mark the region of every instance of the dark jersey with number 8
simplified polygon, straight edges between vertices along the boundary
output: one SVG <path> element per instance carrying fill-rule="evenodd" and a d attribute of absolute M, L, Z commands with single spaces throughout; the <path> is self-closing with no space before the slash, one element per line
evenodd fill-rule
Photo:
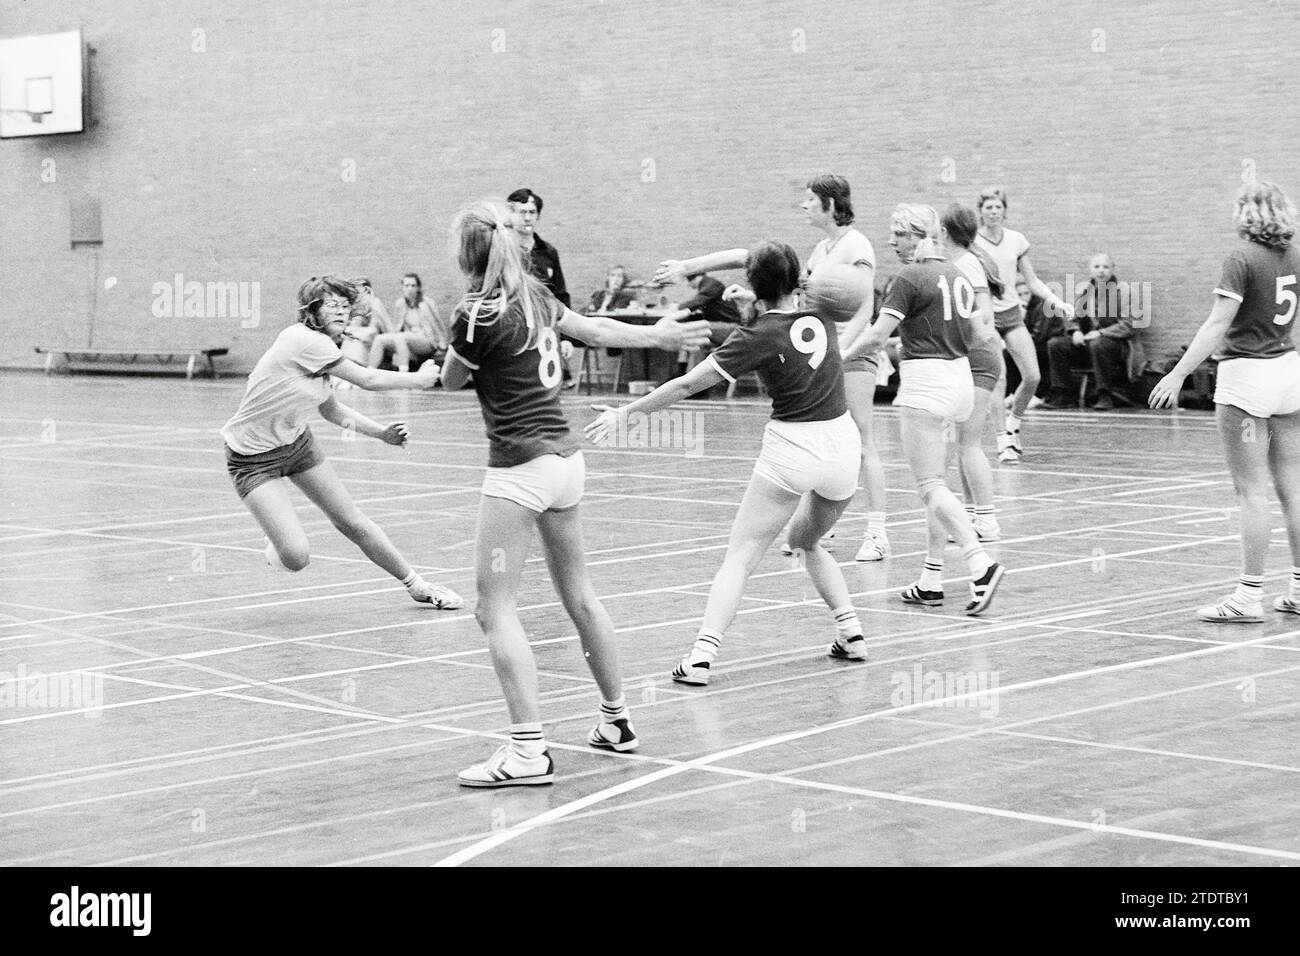
<path fill-rule="evenodd" d="M 564 310 L 558 301 L 549 300 L 555 311 L 548 326 L 536 317 L 539 326 L 534 346 L 524 349 L 530 331 L 522 316 L 511 313 L 483 324 L 475 318 L 471 326 L 471 313 L 464 305 L 457 307 L 452 320 L 451 349 L 460 360 L 475 372 L 473 379 L 490 443 L 488 467 L 513 467 L 550 453 L 568 457 L 581 446 L 577 437 L 572 434 L 561 405 L 562 371 L 558 334 L 553 326 Z"/>
<path fill-rule="evenodd" d="M 761 315 L 751 324 L 737 328 L 709 358 L 725 378 L 732 382 L 747 372 L 756 370 L 773 403 L 772 418 L 779 421 L 800 422 L 832 420 L 845 414 L 846 409 L 841 362 L 835 323 L 810 311 L 781 312 L 769 311 Z"/>

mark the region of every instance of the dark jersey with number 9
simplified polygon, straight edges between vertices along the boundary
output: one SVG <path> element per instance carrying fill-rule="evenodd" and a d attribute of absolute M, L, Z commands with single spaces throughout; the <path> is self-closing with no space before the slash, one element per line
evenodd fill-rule
<path fill-rule="evenodd" d="M 464 304 L 458 306 L 452 318 L 451 349 L 460 361 L 475 371 L 473 378 L 490 444 L 488 467 L 513 467 L 547 454 L 570 455 L 580 448 L 578 437 L 572 434 L 560 401 L 563 368 L 559 352 L 559 336 L 553 326 L 564 310 L 558 301 L 550 299 L 554 311 L 549 325 L 536 316 L 539 327 L 534 346 L 526 348 L 529 330 L 523 317 L 512 311 L 485 324 L 474 318 Z"/>
<path fill-rule="evenodd" d="M 1294 244 L 1282 249 L 1272 248 L 1250 241 L 1244 242 L 1225 259 L 1220 280 L 1214 292 L 1239 301 L 1239 307 L 1226 335 L 1224 345 L 1216 357 L 1220 360 L 1237 357 L 1273 358 L 1295 349 L 1292 336 L 1300 287 L 1296 284 L 1300 273 L 1300 252 Z"/>
<path fill-rule="evenodd" d="M 729 382 L 750 371 L 756 371 L 773 404 L 772 418 L 779 421 L 800 422 L 832 420 L 844 415 L 847 409 L 835 322 L 810 311 L 781 312 L 769 311 L 759 316 L 750 324 L 737 328 L 708 359 Z"/>

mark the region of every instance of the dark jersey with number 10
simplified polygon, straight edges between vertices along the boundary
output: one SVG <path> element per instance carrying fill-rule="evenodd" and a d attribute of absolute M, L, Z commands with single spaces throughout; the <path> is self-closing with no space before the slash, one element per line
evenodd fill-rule
<path fill-rule="evenodd" d="M 781 312 L 769 311 L 759 316 L 753 323 L 736 329 L 708 359 L 729 382 L 750 371 L 756 371 L 773 402 L 772 418 L 779 421 L 802 422 L 832 420 L 844 415 L 847 410 L 835 323 L 810 311 Z"/>
<path fill-rule="evenodd" d="M 553 326 L 562 313 L 562 306 L 552 298 L 551 326 L 543 323 L 541 315 L 534 318 L 539 326 L 534 346 L 524 349 L 530 331 L 521 315 L 498 316 L 485 325 L 462 304 L 453 313 L 450 348 L 461 361 L 475 372 L 473 379 L 490 443 L 488 467 L 514 467 L 547 454 L 572 455 L 581 445 L 571 432 L 560 402 L 562 371 L 558 334 Z"/>
<path fill-rule="evenodd" d="M 882 306 L 881 315 L 890 315 L 900 322 L 899 331 L 903 360 L 926 359 L 954 360 L 968 355 L 964 325 L 975 312 L 974 290 L 969 279 L 947 259 L 926 259 L 906 266 L 898 273 Z"/>

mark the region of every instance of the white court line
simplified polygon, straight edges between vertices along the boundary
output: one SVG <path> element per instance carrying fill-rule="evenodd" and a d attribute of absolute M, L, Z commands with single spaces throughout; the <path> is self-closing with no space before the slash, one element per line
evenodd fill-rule
<path fill-rule="evenodd" d="M 977 697 L 980 691 L 871 712 L 818 727 L 781 734 L 723 750 L 629 780 L 555 807 L 496 833 L 435 863 L 439 867 L 459 866 L 530 831 L 550 824 L 582 809 L 693 769 L 708 767 L 733 757 L 853 726 L 869 720 L 957 702 Z M 1299 629 L 1288 634 L 1187 651 L 1155 658 L 1104 666 L 999 687 L 999 695 L 1107 674 L 1149 667 L 1174 661 L 1222 653 L 1285 636 L 1300 635 Z M 799 786 L 809 785 L 888 800 L 897 800 L 1035 822 L 1092 829 L 1094 824 L 959 803 L 825 785 L 772 775 L 770 779 Z M 1117 827 L 1104 827 L 1106 831 L 1152 839 L 1165 839 L 1202 847 L 1259 853 L 1300 861 L 1300 853 L 1276 851 Z"/>

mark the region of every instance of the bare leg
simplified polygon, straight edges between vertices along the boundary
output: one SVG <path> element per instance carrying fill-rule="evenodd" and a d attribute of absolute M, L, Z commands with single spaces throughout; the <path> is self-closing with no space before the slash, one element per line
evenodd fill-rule
<path fill-rule="evenodd" d="M 476 571 L 478 598 L 475 616 L 488 641 L 494 667 L 505 697 L 512 724 L 539 723 L 540 717 L 536 664 L 517 610 L 517 594 L 536 519 L 536 513 L 506 499 L 482 496 L 476 542 Z"/>
<path fill-rule="evenodd" d="M 1021 380 L 1015 392 L 1012 413 L 1017 419 L 1024 418 L 1028 404 L 1035 394 L 1041 379 L 1036 350 L 1032 337 L 1023 325 L 1008 331 L 1004 337 L 1007 349 L 1010 353 L 1021 375 Z"/>
<path fill-rule="evenodd" d="M 622 693 L 622 681 L 613 623 L 596 593 L 586 566 L 578 507 L 559 511 L 548 511 L 539 516 L 538 525 L 551 578 L 565 609 L 578 631 L 587 662 L 605 700 L 614 702 Z"/>
<path fill-rule="evenodd" d="M 1274 417 L 1269 420 L 1270 430 L 1269 461 L 1277 494 L 1282 506 L 1287 527 L 1293 567 L 1300 567 L 1300 413 Z"/>
<path fill-rule="evenodd" d="M 304 472 L 291 476 L 291 480 L 326 514 L 337 529 L 362 550 L 370 560 L 401 582 L 411 574 L 411 568 L 380 527 L 359 510 L 330 464 L 326 461 Z"/>
<path fill-rule="evenodd" d="M 789 541 L 792 547 L 804 552 L 807 572 L 819 594 L 831 610 L 851 606 L 851 597 L 841 569 L 832 556 L 821 544 L 821 538 L 839 519 L 851 499 L 831 501 L 813 492 L 806 494 L 791 524 Z"/>
<path fill-rule="evenodd" d="M 272 544 L 282 565 L 290 571 L 300 571 L 308 565 L 310 558 L 309 543 L 289 494 L 288 487 L 282 479 L 276 479 L 257 486 L 243 500 Z"/>

